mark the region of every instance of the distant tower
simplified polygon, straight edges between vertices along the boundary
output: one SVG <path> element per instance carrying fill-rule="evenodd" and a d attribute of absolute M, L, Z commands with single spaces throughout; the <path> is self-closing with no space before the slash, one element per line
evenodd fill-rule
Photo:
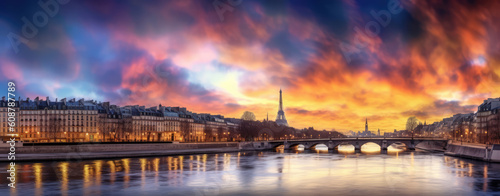
<path fill-rule="evenodd" d="M 367 117 L 366 119 L 365 128 L 365 132 L 368 132 L 368 128 Z"/>
<path fill-rule="evenodd" d="M 266 121 L 269 121 L 269 116 L 267 112 L 267 116 Z"/>
<path fill-rule="evenodd" d="M 380 129 L 378 129 L 378 136 L 380 136 Z"/>
<path fill-rule="evenodd" d="M 287 119 L 286 121 L 285 115 L 283 109 L 282 96 L 282 92 L 280 88 L 280 95 L 279 106 L 279 110 L 277 115 L 276 122 L 279 125 L 283 125 L 288 126 Z"/>

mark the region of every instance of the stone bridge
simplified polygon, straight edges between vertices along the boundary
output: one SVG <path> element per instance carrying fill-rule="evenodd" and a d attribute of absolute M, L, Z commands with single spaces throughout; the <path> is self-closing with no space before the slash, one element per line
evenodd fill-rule
<path fill-rule="evenodd" d="M 448 144 L 448 140 L 441 138 L 377 138 L 333 138 L 329 139 L 308 139 L 286 140 L 279 140 L 269 141 L 253 142 L 258 144 L 258 148 L 275 148 L 279 146 L 283 145 L 285 149 L 289 149 L 299 145 L 303 145 L 305 149 L 310 149 L 314 147 L 319 144 L 324 144 L 330 149 L 335 149 L 338 145 L 343 144 L 350 144 L 354 146 L 356 150 L 359 150 L 364 144 L 369 143 L 374 143 L 379 145 L 382 150 L 386 150 L 389 146 L 395 143 L 400 143 L 405 144 L 408 149 L 415 149 L 416 145 L 417 145 L 423 142 L 436 146 L 442 146 L 444 150 Z"/>

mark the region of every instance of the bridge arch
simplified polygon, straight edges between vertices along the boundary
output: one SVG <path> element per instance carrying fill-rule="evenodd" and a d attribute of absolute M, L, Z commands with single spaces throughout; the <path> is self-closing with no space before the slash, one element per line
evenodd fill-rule
<path fill-rule="evenodd" d="M 344 154 L 348 154 L 355 153 L 356 147 L 350 142 L 339 142 L 341 143 L 336 143 L 334 147 L 333 145 L 333 149 L 340 153 Z"/>
<path fill-rule="evenodd" d="M 285 145 L 281 143 L 282 144 L 275 144 L 271 147 L 274 149 L 281 148 L 285 148 Z"/>
<path fill-rule="evenodd" d="M 408 147 L 408 143 L 397 141 L 393 142 L 387 142 L 387 145 L 388 147 L 394 145 L 405 145 L 403 146 Z"/>
<path fill-rule="evenodd" d="M 387 147 L 388 147 L 394 144 L 404 144 L 408 149 L 411 145 L 411 140 L 403 140 L 399 141 L 395 140 L 390 140 L 392 141 L 387 141 Z"/>
<path fill-rule="evenodd" d="M 355 147 L 355 143 L 354 145 L 353 142 L 349 142 L 345 141 L 343 142 L 338 142 L 333 144 L 332 147 L 334 149 L 338 149 L 338 147 L 342 145 L 343 146 L 349 146 L 347 145 Z"/>
<path fill-rule="evenodd" d="M 391 144 L 387 144 L 387 153 L 390 154 L 402 152 L 407 150 L 411 148 L 404 142 L 392 142 Z"/>
<path fill-rule="evenodd" d="M 317 142 L 319 143 L 315 143 L 309 146 L 309 149 L 317 149 L 315 148 L 322 145 L 324 146 L 328 149 L 330 149 L 329 145 L 327 144 L 329 143 L 321 142 Z"/>
<path fill-rule="evenodd" d="M 382 149 L 382 145 L 376 142 L 365 142 L 358 148 L 360 149 L 362 153 L 377 153 L 381 151 Z"/>
<path fill-rule="evenodd" d="M 328 147 L 328 143 L 326 142 L 306 142 L 304 146 L 306 149 L 314 149 L 317 145 L 322 144 Z"/>
<path fill-rule="evenodd" d="M 301 143 L 293 143 L 295 144 L 290 144 L 289 149 L 299 149 L 299 151 L 302 146 L 302 149 L 306 149 L 305 145 Z"/>

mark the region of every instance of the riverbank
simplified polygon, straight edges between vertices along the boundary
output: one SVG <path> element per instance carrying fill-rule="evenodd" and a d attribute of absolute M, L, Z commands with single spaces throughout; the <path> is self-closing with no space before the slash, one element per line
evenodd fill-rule
<path fill-rule="evenodd" d="M 459 157 L 479 160 L 489 162 L 500 162 L 500 145 L 497 144 L 493 145 L 467 144 L 462 144 L 456 143 L 458 144 L 449 144 L 445 152 L 444 153 L 445 155 Z"/>
<path fill-rule="evenodd" d="M 26 146 L 16 148 L 15 161 L 54 161 L 59 160 L 75 161 L 89 159 L 114 158 L 144 157 L 153 156 L 181 155 L 192 154 L 220 153 L 227 152 L 236 152 L 241 150 L 239 143 L 235 142 L 223 142 L 219 143 L 158 143 L 118 144 L 97 144 L 63 145 Z M 9 152 L 9 148 L 0 148 L 0 152 L 6 154 Z M 0 157 L 0 162 L 9 161 L 7 156 Z"/>
<path fill-rule="evenodd" d="M 89 159 L 124 158 L 158 156 L 200 154 L 208 154 L 232 152 L 247 151 L 256 151 L 273 149 L 267 142 L 219 142 L 217 143 L 115 143 L 111 144 L 107 143 L 103 144 L 99 143 L 90 144 L 88 143 L 83 144 L 59 145 L 24 146 L 16 148 L 15 161 L 75 161 Z M 416 148 L 429 151 L 443 152 L 445 155 L 480 160 L 490 162 L 500 162 L 500 145 L 494 145 L 490 147 L 468 144 L 463 145 L 450 143 L 441 145 L 431 142 L 424 142 L 419 144 Z M 7 154 L 10 149 L 5 147 L 0 147 L 0 153 Z M 7 156 L 1 156 L 0 162 L 4 162 L 9 161 Z"/>
<path fill-rule="evenodd" d="M 414 148 L 428 151 L 439 152 L 445 152 L 448 144 L 441 144 L 433 142 L 421 142 Z"/>

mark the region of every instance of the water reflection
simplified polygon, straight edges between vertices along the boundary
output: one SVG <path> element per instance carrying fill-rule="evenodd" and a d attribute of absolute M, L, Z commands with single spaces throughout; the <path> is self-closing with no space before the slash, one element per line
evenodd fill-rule
<path fill-rule="evenodd" d="M 60 178 L 61 186 L 61 194 L 64 195 L 68 195 L 68 169 L 69 163 L 67 162 L 60 162 L 58 166 L 60 170 L 59 174 Z"/>
<path fill-rule="evenodd" d="M 355 153 L 355 147 L 353 145 L 349 144 L 341 144 L 337 147 L 337 151 L 342 154 L 351 154 Z"/>
<path fill-rule="evenodd" d="M 394 143 L 387 147 L 387 153 L 389 154 L 393 154 L 400 155 L 398 154 L 407 150 L 406 145 L 402 143 Z"/>
<path fill-rule="evenodd" d="M 361 152 L 367 154 L 379 154 L 381 151 L 381 149 L 379 145 L 375 143 L 369 142 L 367 143 L 362 145 L 361 148 Z"/>
<path fill-rule="evenodd" d="M 324 144 L 318 144 L 313 147 L 316 152 L 319 153 L 328 153 L 328 147 Z"/>
<path fill-rule="evenodd" d="M 36 187 L 35 195 L 41 195 L 43 194 L 42 183 L 42 171 L 43 165 L 40 163 L 36 163 L 34 164 L 33 165 L 33 170 L 35 178 L 35 189 Z"/>
<path fill-rule="evenodd" d="M 156 193 L 178 195 L 237 195 L 249 193 L 275 195 L 303 195 L 313 193 L 317 195 L 329 195 L 333 189 L 338 195 L 377 195 L 384 192 L 396 195 L 414 194 L 419 195 L 469 195 L 499 192 L 500 164 L 495 164 L 479 162 L 420 151 L 402 151 L 396 147 L 397 156 L 380 153 L 379 145 L 361 149 L 362 153 L 356 153 L 353 145 L 341 145 L 337 147 L 339 152 L 352 152 L 354 155 L 344 155 L 333 152 L 317 154 L 318 149 L 325 149 L 326 146 L 315 146 L 316 150 L 305 150 L 298 154 L 293 150 L 285 150 L 281 152 L 248 152 L 159 157 L 104 160 L 94 160 L 75 162 L 18 163 L 19 175 L 30 174 L 25 177 L 21 176 L 16 195 L 150 195 Z M 372 152 L 378 150 L 379 154 L 367 155 L 366 151 L 373 147 Z M 0 187 L 0 191 L 11 191 L 12 195 L 16 194 L 5 187 Z"/>
<path fill-rule="evenodd" d="M 300 151 L 304 151 L 305 150 L 305 146 L 301 144 L 293 146 L 291 146 L 292 151 L 293 150 Z"/>

